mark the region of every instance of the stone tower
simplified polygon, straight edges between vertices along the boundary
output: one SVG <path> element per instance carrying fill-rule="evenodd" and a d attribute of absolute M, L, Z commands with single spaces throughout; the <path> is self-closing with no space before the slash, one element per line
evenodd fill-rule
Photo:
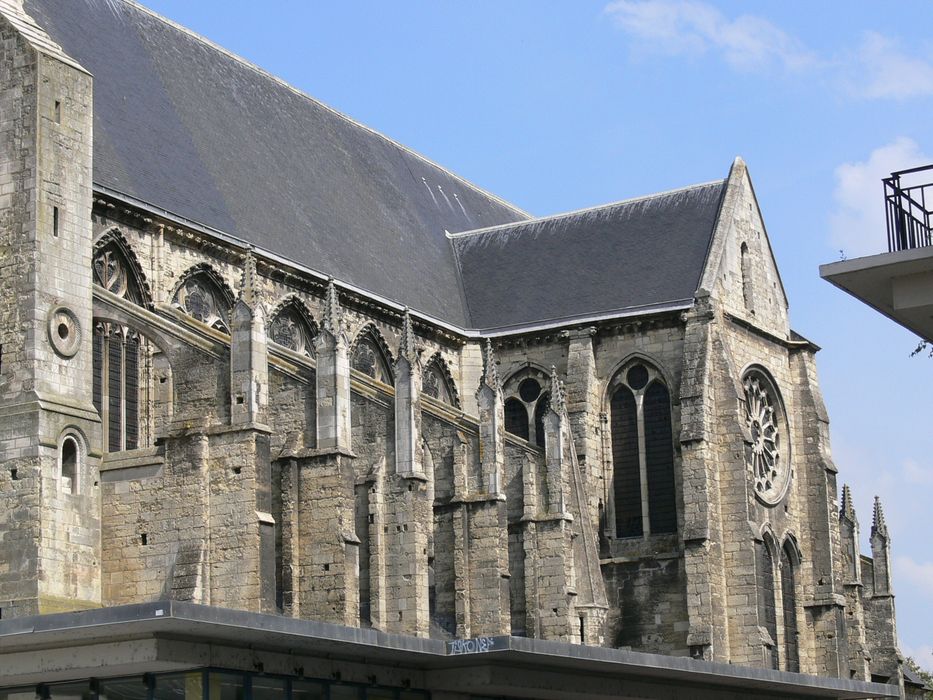
<path fill-rule="evenodd" d="M 91 206 L 92 194 L 92 77 L 26 16 L 20 3 L 8 0 L 0 4 L 0 104 L 4 116 L 0 129 L 0 390 L 0 520 L 4 568 L 0 570 L 0 607 L 11 614 L 42 613 L 100 605 L 100 513 L 99 496 L 100 420 L 92 402 Z"/>

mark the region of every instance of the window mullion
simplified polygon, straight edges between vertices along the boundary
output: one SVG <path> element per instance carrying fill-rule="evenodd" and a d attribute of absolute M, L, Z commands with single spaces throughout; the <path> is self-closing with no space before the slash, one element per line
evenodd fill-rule
<path fill-rule="evenodd" d="M 101 410 L 102 432 L 102 444 L 104 452 L 109 452 L 109 423 L 110 395 L 109 368 L 110 336 L 109 327 L 105 326 L 103 330 L 102 337 L 101 388 Z"/>
<path fill-rule="evenodd" d="M 650 527 L 649 498 L 648 489 L 646 447 L 644 413 L 644 392 L 638 392 L 635 397 L 636 405 L 636 420 L 638 440 L 638 451 L 643 528 L 643 536 L 647 537 L 651 534 Z"/>

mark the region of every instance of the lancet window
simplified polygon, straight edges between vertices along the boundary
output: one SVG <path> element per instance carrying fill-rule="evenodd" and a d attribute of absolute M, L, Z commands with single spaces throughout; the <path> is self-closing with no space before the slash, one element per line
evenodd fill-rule
<path fill-rule="evenodd" d="M 784 639 L 785 670 L 799 673 L 799 650 L 796 605 L 796 590 L 795 586 L 796 570 L 796 556 L 790 541 L 787 541 L 781 551 L 780 561 Z"/>
<path fill-rule="evenodd" d="M 317 327 L 297 300 L 293 299 L 280 306 L 274 313 L 269 324 L 269 336 L 272 342 L 309 357 L 313 356 L 313 341 L 317 331 Z"/>
<path fill-rule="evenodd" d="M 549 407 L 549 379 L 544 373 L 532 368 L 528 368 L 518 372 L 507 381 L 504 388 L 505 399 L 504 403 L 505 425 L 506 431 L 539 446 L 544 447 L 544 429 L 543 420 Z"/>
<path fill-rule="evenodd" d="M 670 394 L 659 371 L 645 363 L 637 362 L 622 369 L 610 383 L 610 420 L 613 467 L 613 486 L 611 495 L 613 503 L 616 537 L 637 537 L 651 534 L 675 532 L 677 527 L 674 469 L 673 441 Z"/>
<path fill-rule="evenodd" d="M 769 642 L 763 647 L 764 661 L 769 668 L 779 669 L 779 651 L 777 637 L 777 622 L 775 588 L 775 573 L 773 549 L 773 542 L 767 533 L 763 540 L 755 542 L 756 560 L 756 576 L 758 580 L 758 612 L 759 626 L 765 630 L 770 638 Z"/>
<path fill-rule="evenodd" d="M 140 336 L 122 326 L 106 323 L 96 323 L 93 336 L 93 402 L 102 418 L 103 442 L 106 449 L 111 452 L 135 449 L 139 446 L 139 414 Z"/>

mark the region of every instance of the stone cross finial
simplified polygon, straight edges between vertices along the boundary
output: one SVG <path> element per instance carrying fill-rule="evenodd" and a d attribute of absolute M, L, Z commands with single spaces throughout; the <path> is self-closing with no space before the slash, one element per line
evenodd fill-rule
<path fill-rule="evenodd" d="M 881 503 L 879 496 L 875 496 L 874 502 L 873 517 L 871 532 L 872 538 L 877 534 L 886 538 L 889 536 Z"/>
<path fill-rule="evenodd" d="M 843 484 L 842 501 L 840 511 L 840 517 L 844 518 L 853 523 L 857 522 L 853 499 L 850 487 L 846 484 Z"/>
<path fill-rule="evenodd" d="M 408 307 L 405 307 L 404 312 L 403 323 L 398 354 L 400 358 L 403 357 L 413 365 L 415 361 L 417 353 L 415 336 L 413 330 L 413 325 Z"/>
<path fill-rule="evenodd" d="M 557 373 L 556 366 L 552 365 L 550 379 L 550 406 L 553 411 L 562 416 L 566 410 L 566 394 L 564 386 Z"/>
<path fill-rule="evenodd" d="M 336 335 L 341 330 L 342 320 L 342 314 L 339 302 L 336 287 L 333 278 L 329 278 L 326 291 L 322 323 L 323 328 Z"/>
<path fill-rule="evenodd" d="M 249 246 L 246 251 L 246 255 L 239 293 L 239 297 L 245 304 L 251 308 L 255 308 L 258 302 L 258 283 L 255 259 L 253 253 L 253 247 Z"/>
<path fill-rule="evenodd" d="M 483 356 L 483 372 L 481 378 L 481 384 L 485 384 L 495 391 L 501 390 L 501 386 L 497 371 L 496 362 L 492 345 L 491 340 L 487 339 L 484 347 Z"/>

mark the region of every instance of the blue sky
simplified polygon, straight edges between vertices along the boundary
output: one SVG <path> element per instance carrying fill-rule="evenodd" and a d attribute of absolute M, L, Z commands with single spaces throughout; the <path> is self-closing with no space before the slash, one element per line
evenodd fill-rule
<path fill-rule="evenodd" d="M 267 69 L 319 99 L 403 143 L 536 215 L 550 214 L 724 177 L 736 154 L 747 160 L 790 300 L 794 329 L 823 347 L 818 359 L 840 479 L 853 487 L 866 551 L 873 495 L 881 496 L 893 539 L 899 634 L 904 651 L 933 670 L 933 553 L 928 536 L 933 480 L 930 419 L 933 393 L 933 358 L 910 357 L 916 338 L 819 279 L 818 264 L 884 250 L 881 177 L 890 171 L 933 162 L 933 41 L 929 37 L 933 4 L 905 0 L 895 6 L 874 2 L 817 3 L 794 0 L 766 3 L 634 0 L 561 3 L 479 0 L 393 3 L 217 0 L 147 0 L 145 4 Z"/>

